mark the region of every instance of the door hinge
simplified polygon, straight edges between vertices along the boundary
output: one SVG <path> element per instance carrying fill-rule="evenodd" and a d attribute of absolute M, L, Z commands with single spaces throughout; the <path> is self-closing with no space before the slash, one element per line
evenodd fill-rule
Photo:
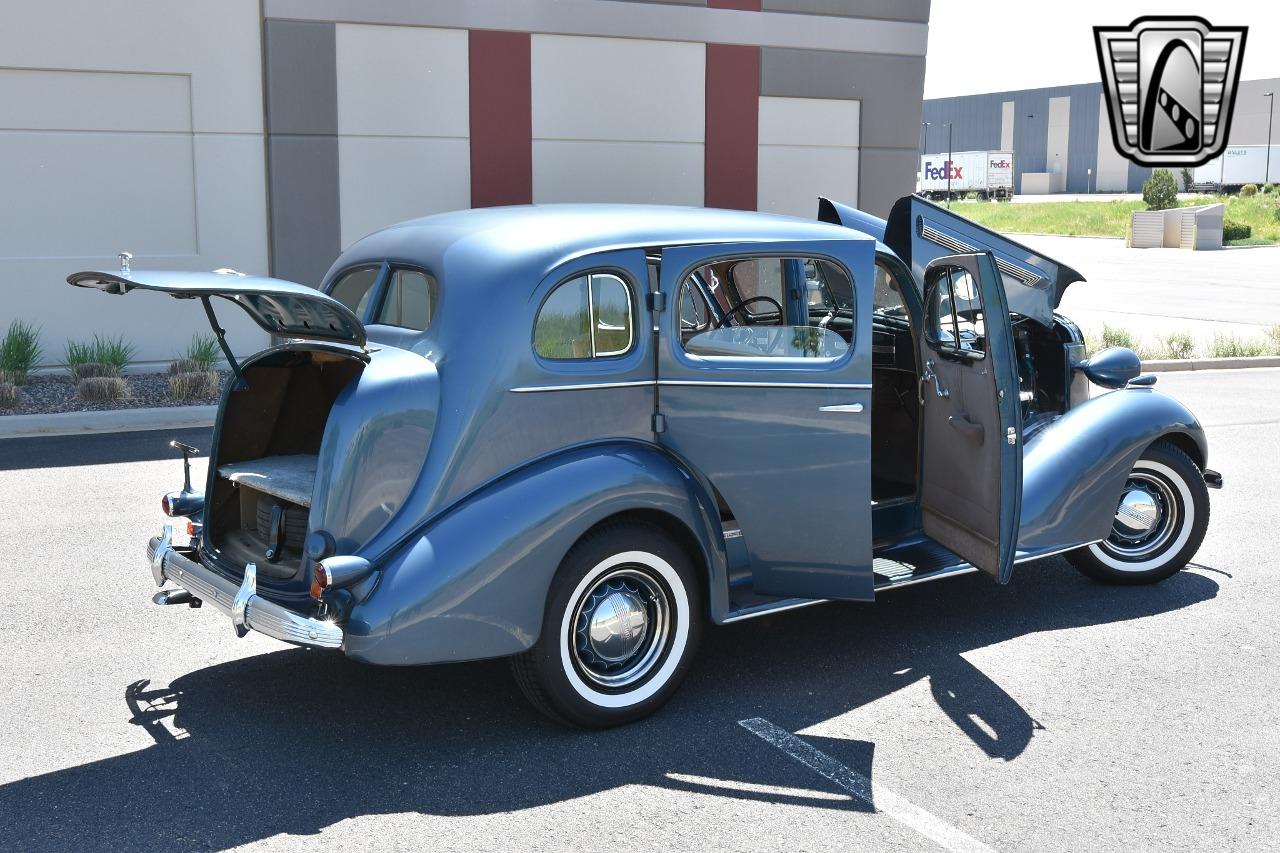
<path fill-rule="evenodd" d="M 647 295 L 647 305 L 650 311 L 657 313 L 662 312 L 665 307 L 665 292 L 649 292 Z"/>
<path fill-rule="evenodd" d="M 652 431 L 656 434 L 665 433 L 667 425 L 665 415 L 661 413 L 655 413 L 652 417 Z"/>
<path fill-rule="evenodd" d="M 1009 445 L 1017 445 L 1017 434 L 1014 427 L 1008 427 L 1006 433 L 1006 440 Z"/>

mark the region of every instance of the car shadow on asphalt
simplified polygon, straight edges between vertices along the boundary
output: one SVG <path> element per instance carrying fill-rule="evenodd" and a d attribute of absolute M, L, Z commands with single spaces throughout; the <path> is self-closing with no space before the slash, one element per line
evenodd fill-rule
<path fill-rule="evenodd" d="M 1020 567 L 1011 585 L 998 588 L 980 574 L 896 591 L 872 605 L 830 604 L 709 630 L 693 672 L 667 708 L 639 724 L 602 732 L 569 731 L 540 719 L 519 696 L 502 661 L 402 669 L 369 668 L 328 653 L 287 650 L 231 661 L 184 675 L 165 687 L 140 678 L 122 689 L 119 725 L 143 725 L 157 742 L 148 748 L 0 786 L 0 810 L 10 827 L 0 847 L 155 850 L 227 848 L 280 834 L 309 835 L 346 818 L 372 814 L 485 815 L 555 803 L 627 785 L 645 785 L 745 799 L 855 810 L 870 808 L 857 799 L 832 797 L 826 782 L 735 723 L 760 716 L 794 732 L 876 701 L 924 678 L 944 715 L 992 760 L 1014 760 L 1026 750 L 1039 726 L 1033 714 L 961 655 L 1028 634 L 1134 620 L 1178 610 L 1215 598 L 1219 582 L 1191 571 L 1152 587 L 1107 587 L 1090 582 L 1056 559 Z M 805 738 L 861 775 L 873 778 L 874 741 Z"/>
<path fill-rule="evenodd" d="M 169 446 L 169 440 L 175 439 L 208 453 L 212 439 L 212 427 L 65 436 L 49 436 L 0 439 L 0 471 L 74 467 L 171 459 L 175 461 L 176 477 L 181 478 L 181 454 Z"/>

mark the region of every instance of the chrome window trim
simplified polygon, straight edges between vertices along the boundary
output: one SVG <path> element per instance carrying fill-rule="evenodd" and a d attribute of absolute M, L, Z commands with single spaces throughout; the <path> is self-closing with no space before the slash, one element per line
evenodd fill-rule
<path fill-rule="evenodd" d="M 593 272 L 588 275 L 588 308 L 591 331 L 593 358 L 598 358 L 618 356 L 630 352 L 635 343 L 634 295 L 630 286 L 622 277 L 610 272 Z M 627 324 L 628 338 L 626 346 L 620 350 L 608 351 L 598 351 L 596 338 L 600 321 L 595 317 L 593 287 L 595 280 L 609 278 L 618 282 L 622 287 L 627 306 Z"/>
<path fill-rule="evenodd" d="M 513 387 L 507 390 L 514 393 L 523 393 L 604 389 L 655 386 L 701 386 L 724 387 L 773 388 L 806 388 L 848 390 L 872 390 L 872 383 L 831 383 L 716 380 L 639 380 L 631 381 L 524 386 Z"/>

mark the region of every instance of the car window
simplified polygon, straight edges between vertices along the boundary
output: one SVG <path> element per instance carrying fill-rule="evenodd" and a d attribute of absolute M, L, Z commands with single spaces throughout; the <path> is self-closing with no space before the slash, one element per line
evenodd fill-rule
<path fill-rule="evenodd" d="M 342 275 L 331 289 L 329 295 L 341 303 L 362 319 L 378 279 L 380 271 L 379 267 L 373 266 L 354 269 Z"/>
<path fill-rule="evenodd" d="M 436 286 L 434 278 L 418 270 L 397 269 L 392 272 L 377 320 L 381 324 L 392 325 L 420 331 L 427 329 L 433 317 L 436 300 Z"/>
<path fill-rule="evenodd" d="M 768 257 L 739 258 L 698 267 L 682 282 L 678 307 L 683 349 L 691 355 L 726 358 L 797 358 L 836 359 L 850 349 L 853 332 L 853 280 L 843 267 L 823 259 Z M 718 310 L 714 315 L 708 299 L 714 299 Z"/>
<path fill-rule="evenodd" d="M 534 347 L 539 356 L 555 360 L 598 358 L 622 355 L 630 351 L 634 344 L 634 314 L 631 288 L 621 277 L 610 273 L 592 273 L 567 280 L 556 287 L 544 302 L 535 320 Z"/>
<path fill-rule="evenodd" d="M 937 272 L 929 303 L 927 328 L 929 340 L 938 350 L 974 359 L 984 357 L 986 347 L 985 332 L 985 315 L 980 287 L 967 271 L 959 267 L 950 267 Z"/>
<path fill-rule="evenodd" d="M 904 319 L 908 316 L 901 292 L 900 284 L 885 265 L 877 263 L 875 267 L 875 279 L 873 291 L 873 314 L 877 315 Z"/>

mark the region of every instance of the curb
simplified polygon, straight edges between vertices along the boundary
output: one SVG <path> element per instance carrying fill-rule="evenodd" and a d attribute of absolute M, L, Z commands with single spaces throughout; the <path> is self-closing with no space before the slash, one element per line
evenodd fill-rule
<path fill-rule="evenodd" d="M 1280 356 L 1260 356 L 1258 357 L 1236 357 L 1142 361 L 1142 367 L 1145 372 L 1169 372 L 1253 368 L 1280 368 Z"/>
<path fill-rule="evenodd" d="M 59 436 L 213 426 L 219 408 L 215 405 L 201 406 L 183 406 L 24 415 L 0 416 L 0 440 L 44 436 Z"/>

